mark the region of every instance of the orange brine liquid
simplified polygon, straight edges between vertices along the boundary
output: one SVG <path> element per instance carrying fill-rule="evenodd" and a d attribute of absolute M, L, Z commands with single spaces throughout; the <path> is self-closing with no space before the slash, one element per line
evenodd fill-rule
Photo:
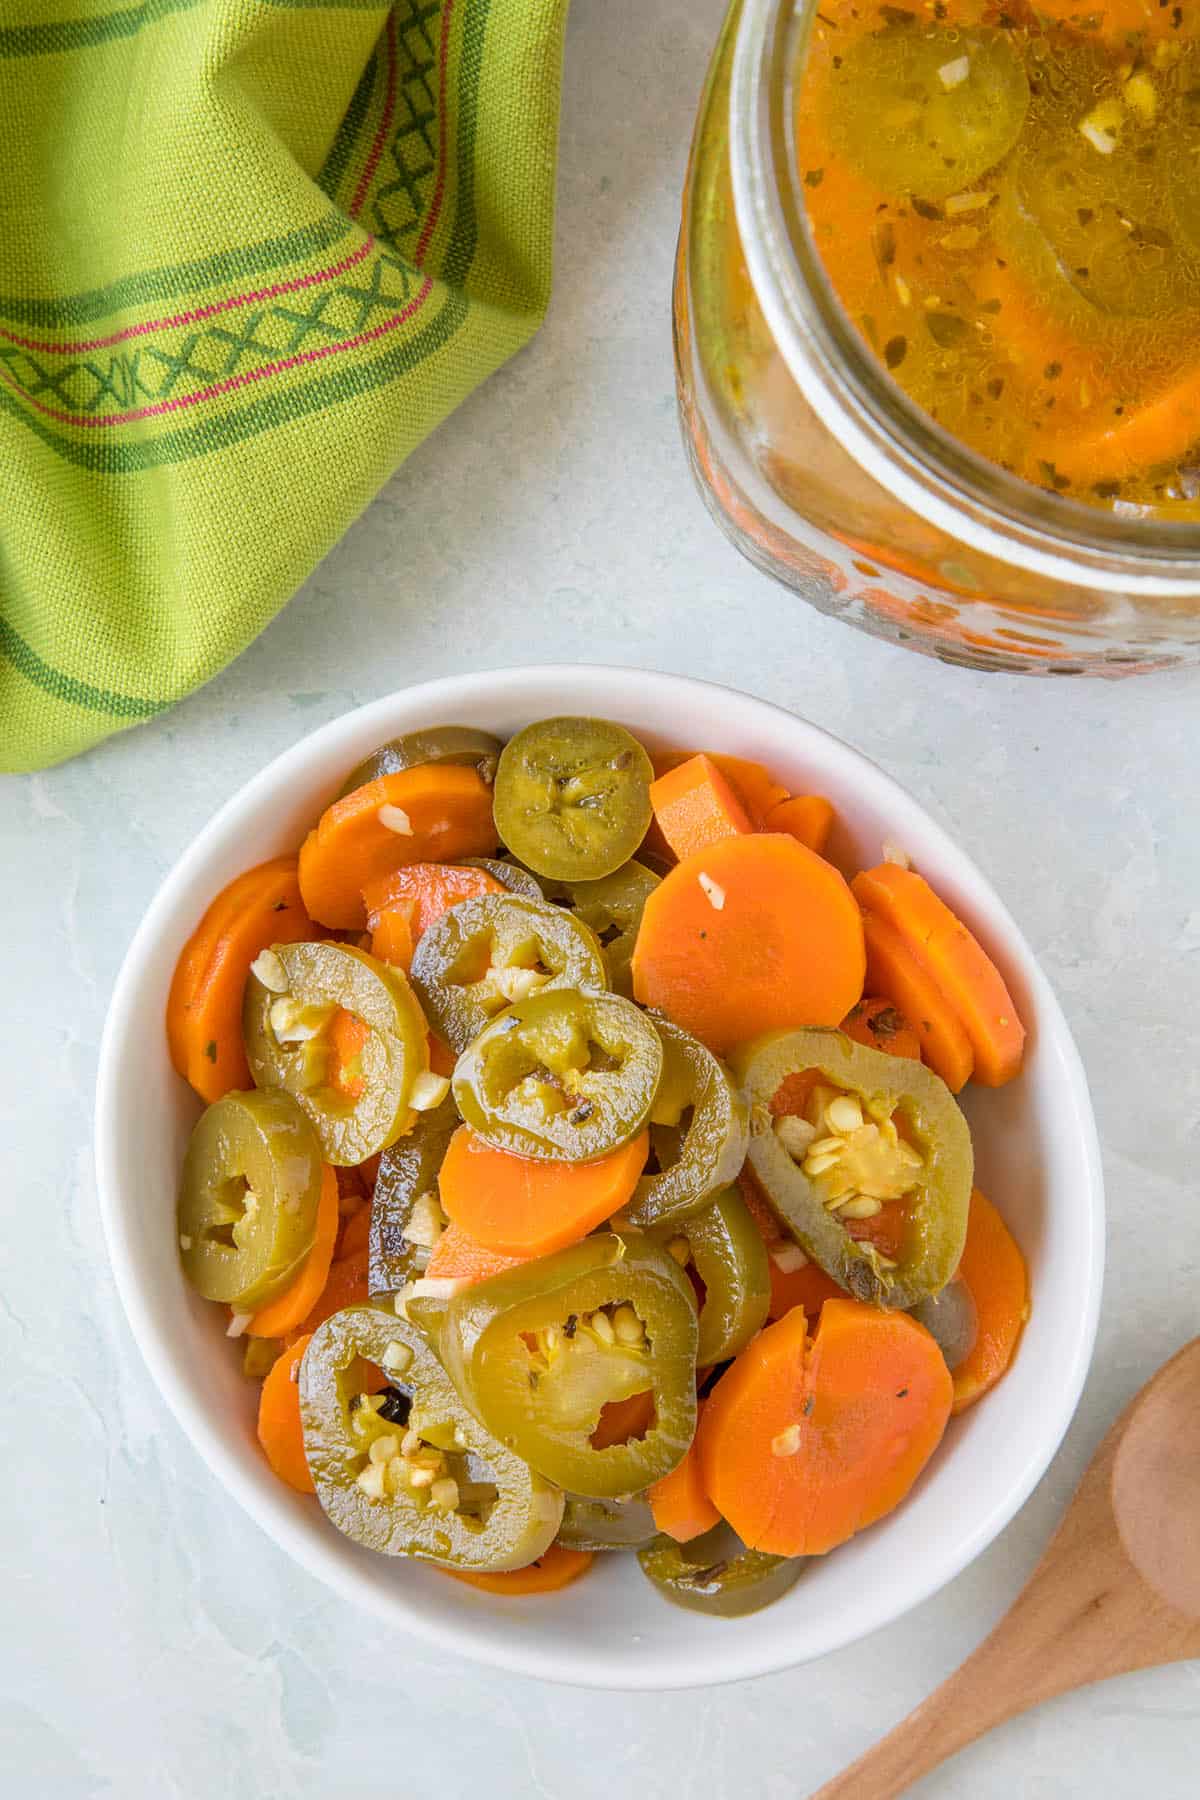
<path fill-rule="evenodd" d="M 901 6 L 821 0 L 797 82 L 796 139 L 800 184 L 815 244 L 841 305 L 892 377 L 946 432 L 1030 483 L 1103 507 L 1178 520 L 1200 519 L 1200 0 L 1101 0 L 1095 8 L 999 6 L 978 0 L 932 0 Z"/>

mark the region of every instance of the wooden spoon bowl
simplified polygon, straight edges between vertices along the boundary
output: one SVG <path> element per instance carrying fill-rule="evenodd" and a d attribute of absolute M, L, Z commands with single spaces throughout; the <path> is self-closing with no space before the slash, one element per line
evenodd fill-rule
<path fill-rule="evenodd" d="M 958 1670 L 874 1748 L 813 1796 L 811 1800 L 891 1800 L 929 1770 L 1002 1721 L 1058 1694 L 1126 1672 L 1200 1656 L 1200 1341 L 1197 1337 L 1160 1369 L 1110 1430 L 1089 1466 L 1065 1516 L 1024 1590 L 991 1635 Z"/>

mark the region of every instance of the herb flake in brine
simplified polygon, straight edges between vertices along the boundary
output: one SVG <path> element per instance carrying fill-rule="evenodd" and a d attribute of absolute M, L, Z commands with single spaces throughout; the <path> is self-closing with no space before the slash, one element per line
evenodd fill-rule
<path fill-rule="evenodd" d="M 903 362 L 907 353 L 907 339 L 901 335 L 889 339 L 884 348 L 884 356 L 886 364 L 889 369 L 895 369 Z"/>
<path fill-rule="evenodd" d="M 930 311 L 925 314 L 925 324 L 930 336 L 941 349 L 953 349 L 962 343 L 967 334 L 968 328 L 966 320 L 960 314 L 938 311 Z"/>

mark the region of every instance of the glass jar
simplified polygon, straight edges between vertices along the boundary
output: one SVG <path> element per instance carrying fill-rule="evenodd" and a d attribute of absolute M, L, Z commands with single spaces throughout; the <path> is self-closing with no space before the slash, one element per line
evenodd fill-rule
<path fill-rule="evenodd" d="M 1115 675 L 1200 660 L 1200 527 L 1148 517 L 1149 508 L 1097 509 L 1023 482 L 952 439 L 910 402 L 874 359 L 838 305 L 804 226 L 792 136 L 793 82 L 817 0 L 733 0 L 709 71 L 689 162 L 674 291 L 677 388 L 685 444 L 701 492 L 719 525 L 751 561 L 826 613 L 950 663 L 1037 673 Z"/>

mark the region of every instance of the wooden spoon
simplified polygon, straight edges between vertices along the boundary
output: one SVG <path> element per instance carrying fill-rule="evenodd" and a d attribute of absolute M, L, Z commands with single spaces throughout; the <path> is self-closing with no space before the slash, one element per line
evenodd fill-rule
<path fill-rule="evenodd" d="M 1126 1672 L 1200 1656 L 1200 1341 L 1197 1337 L 1161 1368 L 1112 1427 L 1089 1466 L 1065 1517 L 1024 1590 L 993 1632 L 960 1668 L 874 1748 L 812 1796 L 812 1800 L 891 1800 L 927 1772 L 995 1725 L 1055 1695 Z"/>

